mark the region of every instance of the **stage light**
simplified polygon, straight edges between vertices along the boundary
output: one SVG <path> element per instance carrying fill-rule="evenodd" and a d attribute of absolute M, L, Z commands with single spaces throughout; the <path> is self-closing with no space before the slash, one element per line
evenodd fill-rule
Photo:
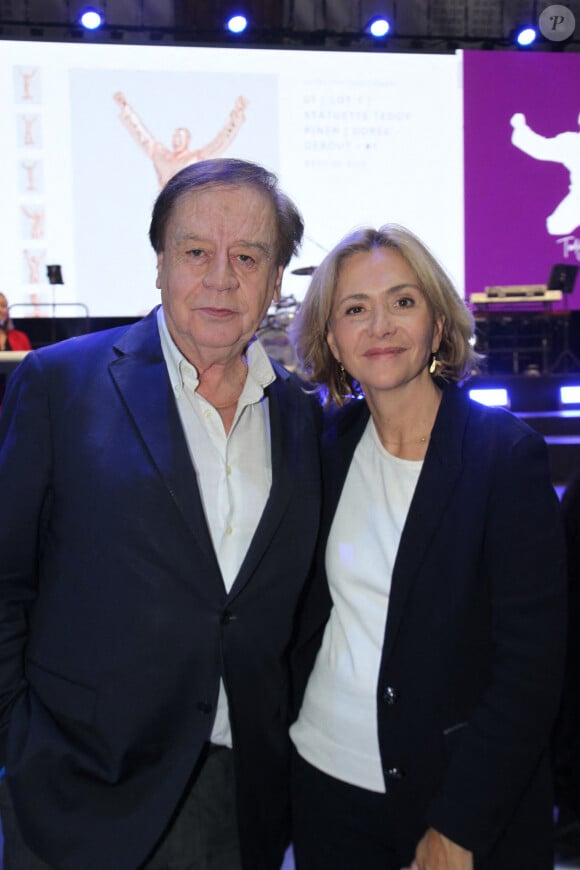
<path fill-rule="evenodd" d="M 238 34 L 243 33 L 246 29 L 248 25 L 248 20 L 246 16 L 240 12 L 231 16 L 226 23 L 226 27 L 231 33 Z"/>
<path fill-rule="evenodd" d="M 87 8 L 80 14 L 79 21 L 84 28 L 88 30 L 96 30 L 103 24 L 104 20 L 102 13 L 94 8 Z"/>
<path fill-rule="evenodd" d="M 473 400 L 481 404 L 489 406 L 498 406 L 509 407 L 509 396 L 507 390 L 503 388 L 479 388 L 469 390 L 469 397 Z"/>
<path fill-rule="evenodd" d="M 516 33 L 515 40 L 520 47 L 527 47 L 533 44 L 537 37 L 537 33 L 536 29 L 530 26 L 525 26 Z"/>
<path fill-rule="evenodd" d="M 376 38 L 383 38 L 389 33 L 390 27 L 389 21 L 383 16 L 377 16 L 369 22 L 366 28 L 367 33 Z"/>
<path fill-rule="evenodd" d="M 580 385 L 570 385 L 568 386 L 564 386 L 560 388 L 560 401 L 562 405 L 580 405 Z"/>

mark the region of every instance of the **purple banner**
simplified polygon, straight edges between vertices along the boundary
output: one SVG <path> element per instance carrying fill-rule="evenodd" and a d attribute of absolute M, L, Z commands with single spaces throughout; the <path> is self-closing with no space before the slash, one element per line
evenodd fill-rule
<path fill-rule="evenodd" d="M 483 291 L 486 286 L 546 284 L 553 264 L 580 265 L 580 54 L 481 52 L 464 52 L 465 196 L 465 251 L 466 297 Z M 580 276 L 573 294 L 567 298 L 570 308 L 580 309 Z"/>

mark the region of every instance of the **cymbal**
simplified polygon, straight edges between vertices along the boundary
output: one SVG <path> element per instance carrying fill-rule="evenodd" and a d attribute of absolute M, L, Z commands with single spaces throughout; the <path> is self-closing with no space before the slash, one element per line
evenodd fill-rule
<path fill-rule="evenodd" d="M 304 276 L 312 275 L 315 271 L 317 267 L 315 266 L 305 266 L 307 267 L 302 267 L 292 270 L 290 274 L 301 275 L 306 275 Z"/>

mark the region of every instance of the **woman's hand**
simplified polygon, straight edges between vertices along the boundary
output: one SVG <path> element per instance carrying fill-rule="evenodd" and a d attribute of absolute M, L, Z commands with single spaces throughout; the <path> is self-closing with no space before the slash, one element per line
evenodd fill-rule
<path fill-rule="evenodd" d="M 466 850 L 432 828 L 429 828 L 418 844 L 413 862 L 408 868 L 402 868 L 402 870 L 473 870 L 473 856 L 471 852 Z"/>

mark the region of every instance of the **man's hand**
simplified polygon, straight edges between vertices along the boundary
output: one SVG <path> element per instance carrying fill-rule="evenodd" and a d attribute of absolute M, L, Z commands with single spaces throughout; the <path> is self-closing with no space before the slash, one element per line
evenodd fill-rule
<path fill-rule="evenodd" d="M 409 868 L 402 868 L 402 870 L 473 870 L 473 856 L 471 852 L 466 850 L 435 830 L 430 827 L 418 844 L 413 862 Z"/>

